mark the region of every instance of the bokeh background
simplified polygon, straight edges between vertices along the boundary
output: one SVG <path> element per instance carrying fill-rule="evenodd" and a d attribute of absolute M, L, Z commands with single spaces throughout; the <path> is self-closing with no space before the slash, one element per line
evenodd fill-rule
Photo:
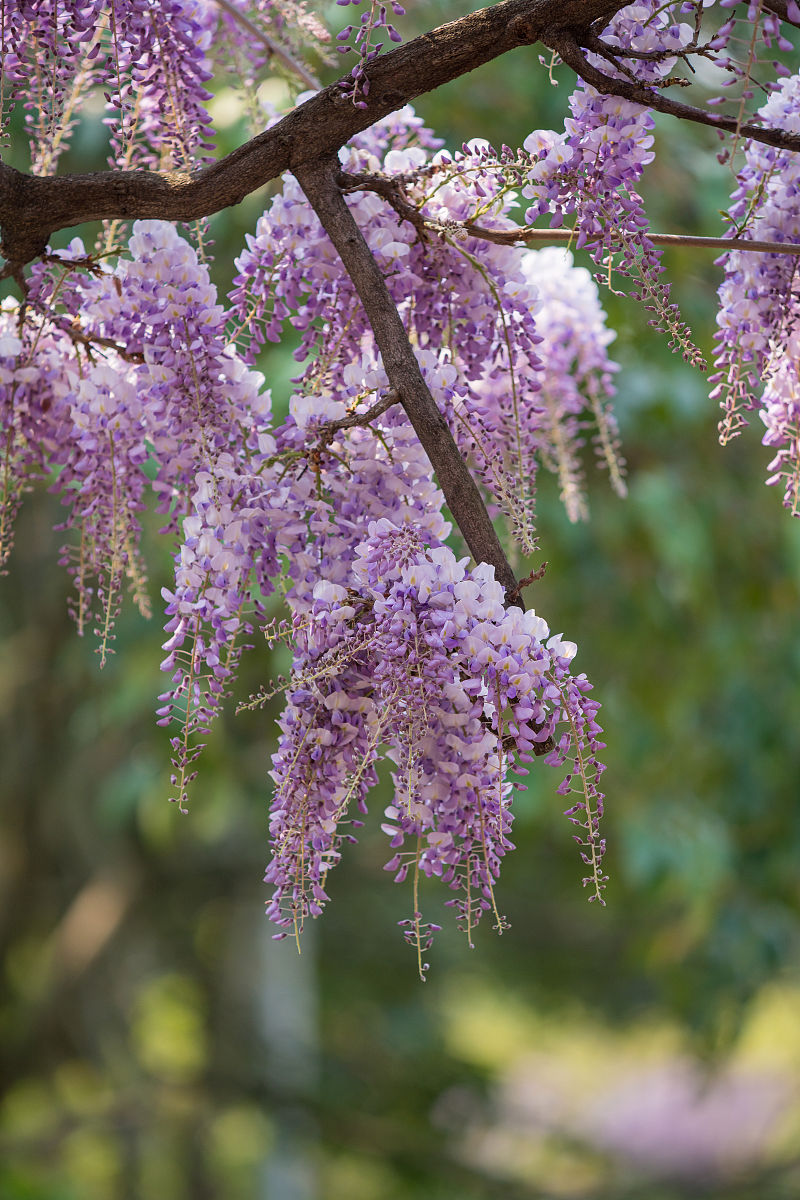
<path fill-rule="evenodd" d="M 262 910 L 275 710 L 227 717 L 211 737 L 188 818 L 168 804 L 168 740 L 152 715 L 160 689 L 160 623 L 123 612 L 113 659 L 101 674 L 90 639 L 78 640 L 66 614 L 67 578 L 57 564 L 59 506 L 44 490 L 30 497 L 21 516 L 11 574 L 0 582 L 0 945 L 1 953 L 0 1200 L 482 1200 L 488 1198 L 787 1200 L 800 1194 L 800 715 L 798 609 L 800 530 L 763 482 L 769 457 L 756 427 L 723 452 L 705 379 L 676 360 L 633 303 L 605 293 L 621 370 L 617 408 L 629 467 L 629 499 L 615 499 L 599 474 L 591 480 L 591 521 L 570 527 L 550 479 L 540 489 L 540 534 L 549 567 L 533 601 L 553 627 L 579 643 L 579 665 L 595 682 L 607 735 L 608 907 L 588 906 L 555 774 L 538 763 L 516 804 L 515 852 L 505 863 L 499 898 L 512 928 L 500 939 L 484 928 L 470 952 L 445 911 L 424 986 L 397 927 L 409 899 L 382 871 L 386 850 L 377 819 L 389 793 L 373 798 L 374 823 L 332 879 L 333 903 L 301 944 L 274 943 Z M 518 145 L 533 127 L 560 125 L 571 82 L 566 71 L 555 89 L 531 49 L 519 51 L 419 102 L 418 110 L 452 147 L 473 135 Z M 645 189 L 655 230 L 718 233 L 731 182 L 706 132 L 659 122 L 660 152 Z M 709 253 L 692 249 L 666 255 L 676 297 L 705 352 L 711 352 L 718 271 Z M 231 282 L 233 258 L 264 204 L 264 192 L 212 221 L 221 290 Z M 103 163 L 102 128 L 91 112 L 80 126 L 64 171 Z M 287 667 L 285 651 L 260 647 L 244 661 L 242 696 Z M 213 104 L 224 151 L 246 138 L 234 92 L 223 87 Z M 278 404 L 285 403 L 294 361 L 283 346 L 261 361 Z M 153 598 L 169 579 L 171 556 L 148 524 Z M 420 29 L 458 14 L 441 2 L 419 10 Z M 443 898 L 431 888 L 424 907 L 433 920 Z M 272 80 L 265 95 L 281 104 L 286 86 Z"/>

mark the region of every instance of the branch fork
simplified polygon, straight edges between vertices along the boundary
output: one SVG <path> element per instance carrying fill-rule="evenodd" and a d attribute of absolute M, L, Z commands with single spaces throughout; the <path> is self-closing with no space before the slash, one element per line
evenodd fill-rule
<path fill-rule="evenodd" d="M 502 584 L 511 603 L 525 607 L 519 596 L 517 582 L 487 511 L 480 492 L 467 467 L 445 420 L 425 382 L 398 311 L 390 295 L 382 273 L 363 236 L 345 200 L 338 182 L 339 166 L 337 158 L 327 157 L 294 169 L 295 176 L 337 251 L 368 316 L 390 385 L 397 395 L 433 467 L 449 508 L 476 562 L 485 562 L 494 567 L 497 580 Z M 509 598 L 516 588 L 518 593 L 513 601 Z"/>

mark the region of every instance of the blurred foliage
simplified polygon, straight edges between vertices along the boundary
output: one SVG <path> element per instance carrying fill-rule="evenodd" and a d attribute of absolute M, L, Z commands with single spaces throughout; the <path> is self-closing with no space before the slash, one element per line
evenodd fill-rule
<path fill-rule="evenodd" d="M 762 482 L 768 457 L 756 430 L 720 451 L 705 381 L 676 361 L 628 300 L 605 293 L 620 363 L 618 409 L 630 471 L 630 499 L 615 500 L 602 477 L 593 481 L 589 524 L 569 526 L 551 480 L 542 480 L 540 534 L 548 569 L 531 603 L 580 647 L 580 666 L 596 683 L 608 739 L 609 907 L 589 907 L 579 887 L 580 867 L 551 772 L 537 763 L 517 800 L 516 851 L 505 863 L 500 898 L 513 928 L 500 940 L 484 929 L 470 954 L 432 887 L 425 912 L 444 917 L 425 988 L 396 926 L 410 899 L 383 874 L 384 839 L 368 829 L 332 879 L 334 902 L 302 947 L 272 942 L 262 911 L 274 710 L 226 719 L 212 736 L 188 819 L 168 805 L 168 743 L 151 715 L 159 689 L 159 626 L 126 611 L 119 625 L 115 657 L 101 675 L 90 643 L 77 640 L 66 615 L 67 582 L 56 564 L 58 505 L 45 493 L 32 496 L 20 519 L 13 571 L 0 588 L 0 713 L 2 741 L 0 1076 L 0 1197 L 4 1200 L 252 1200 L 380 1200 L 557 1197 L 671 1200 L 691 1196 L 787 1200 L 800 1192 L 799 772 L 798 605 L 800 533 Z M 518 144 L 534 125 L 557 124 L 570 88 L 568 73 L 552 88 L 534 50 L 522 50 L 419 102 L 419 112 L 454 146 L 472 135 Z M 706 132 L 660 123 L 661 151 L 647 184 L 656 229 L 715 233 L 729 182 Z M 717 272 L 705 252 L 682 250 L 667 257 L 675 294 L 705 351 L 710 353 Z M 263 193 L 211 220 L 221 290 L 233 276 L 232 260 L 266 199 Z M 85 122 L 64 171 L 102 162 L 98 125 Z M 243 696 L 286 665 L 259 646 L 244 665 Z M 227 92 L 216 100 L 223 151 L 247 136 Z M 283 347 L 260 364 L 283 404 L 294 361 Z M 148 527 L 154 597 L 171 572 L 153 520 Z M 415 19 L 433 25 L 457 12 L 443 3 L 421 7 Z"/>

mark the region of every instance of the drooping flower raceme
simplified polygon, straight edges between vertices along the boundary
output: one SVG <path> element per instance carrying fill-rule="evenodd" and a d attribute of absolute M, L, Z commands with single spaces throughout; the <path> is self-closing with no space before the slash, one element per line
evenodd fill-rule
<path fill-rule="evenodd" d="M 267 878 L 276 888 L 270 912 L 276 922 L 300 932 L 305 918 L 322 910 L 329 871 L 340 859 L 342 841 L 350 840 L 363 814 L 379 748 L 385 745 L 394 764 L 395 795 L 383 825 L 395 852 L 387 866 L 398 880 L 413 879 L 414 910 L 407 923 L 407 937 L 417 945 L 421 968 L 432 929 L 423 921 L 418 899 L 419 875 L 440 877 L 453 891 L 460 924 L 469 934 L 483 911 L 491 911 L 498 929 L 504 926 L 493 895 L 501 860 L 510 846 L 512 783 L 507 775 L 515 760 L 530 760 L 538 744 L 553 743 L 547 761 L 567 765 L 565 795 L 577 780 L 582 799 L 569 813 L 584 830 L 583 852 L 592 872 L 587 879 L 598 898 L 604 882 L 599 865 L 603 849 L 597 824 L 602 811 L 597 713 L 585 677 L 570 674 L 575 645 L 549 635 L 547 624 L 532 611 L 504 607 L 503 591 L 488 566 L 471 570 L 444 545 L 426 545 L 414 529 L 382 519 L 369 525 L 367 539 L 357 546 L 348 585 L 318 582 L 310 611 L 297 624 L 298 652 L 273 773 L 276 789 L 271 826 L 274 854 Z"/>
<path fill-rule="evenodd" d="M 99 633 L 102 658 L 112 649 L 114 619 L 127 584 L 147 609 L 146 583 L 138 549 L 141 530 L 136 515 L 144 506 L 144 490 L 152 488 L 170 529 L 182 532 L 174 589 L 167 594 L 168 640 L 164 669 L 172 672 L 172 688 L 161 697 L 160 720 L 180 719 L 181 732 L 173 738 L 176 799 L 184 806 L 197 735 L 205 730 L 229 688 L 241 648 L 280 572 L 279 556 L 295 549 L 298 521 L 270 464 L 275 452 L 270 401 L 262 376 L 243 365 L 226 342 L 223 308 L 194 249 L 165 222 L 137 222 L 129 243 L 130 257 L 120 259 L 115 270 L 82 276 L 75 266 L 84 260 L 83 247 L 76 242 L 31 292 L 30 303 L 42 323 L 54 321 L 62 353 L 71 354 L 73 366 L 62 369 L 59 396 L 46 404 L 46 422 L 58 424 L 50 438 L 60 470 L 58 485 L 71 509 L 62 527 L 78 535 L 62 554 L 77 587 L 73 608 L 81 631 L 91 620 Z M 38 428 L 28 429 L 22 423 L 29 406 L 18 393 L 29 375 L 44 398 L 50 338 L 37 341 L 33 364 L 13 373 L 8 400 L 19 428 L 16 452 L 8 458 L 7 473 L 24 466 L 44 434 L 37 407 Z M 102 349 L 103 361 L 82 360 L 54 312 L 57 298 L 81 325 L 80 337 Z"/>
<path fill-rule="evenodd" d="M 769 467 L 771 484 L 783 483 L 785 506 L 796 515 L 800 514 L 800 379 L 797 355 L 797 332 L 800 309 L 796 256 L 734 250 L 722 257 L 726 276 L 720 288 L 715 385 L 712 396 L 719 399 L 725 413 L 719 425 L 723 443 L 747 424 L 744 412 L 758 409 L 765 426 L 764 443 L 777 451 Z M 729 214 L 736 234 L 746 239 L 788 243 L 800 243 L 800 213 L 796 202 L 800 183 L 800 155 L 750 142 L 745 150 L 745 164 L 737 177 L 738 185 Z M 800 76 L 795 75 L 781 82 L 758 112 L 764 121 L 774 127 L 800 133 Z"/>
<path fill-rule="evenodd" d="M 358 61 L 342 87 L 357 108 L 365 108 L 369 89 L 369 82 L 364 68 L 379 54 L 385 43 L 376 39 L 382 36 L 395 44 L 403 40 L 396 29 L 387 19 L 389 6 L 395 18 L 405 15 L 405 8 L 396 0 L 388 0 L 388 4 L 377 4 L 373 0 L 361 14 L 358 23 L 348 25 L 338 35 L 340 53 L 347 53 L 354 50 L 358 55 Z M 336 0 L 338 5 L 346 8 L 351 4 L 358 7 L 362 0 Z"/>
<path fill-rule="evenodd" d="M 607 347 L 616 335 L 607 329 L 596 286 L 585 269 L 573 267 L 571 253 L 554 247 L 525 253 L 521 269 L 539 294 L 540 306 L 536 316 L 536 329 L 542 340 L 539 350 L 542 363 L 539 397 L 549 417 L 549 439 L 543 443 L 542 454 L 553 453 L 561 487 L 561 496 L 571 520 L 587 515 L 582 466 L 577 451 L 582 444 L 581 433 L 588 416 L 596 429 L 594 440 L 600 461 L 608 470 L 617 494 L 625 495 L 624 464 L 619 451 L 619 437 L 610 399 L 614 392 L 612 377 L 618 366 L 608 358 Z"/>
<path fill-rule="evenodd" d="M 585 425 L 595 425 L 617 487 L 620 479 L 612 420 L 608 415 L 611 368 L 606 349 L 609 338 L 593 284 L 566 259 L 556 272 L 554 258 L 527 251 L 466 235 L 463 228 L 479 214 L 483 225 L 502 231 L 514 226 L 507 213 L 516 199 L 503 170 L 498 170 L 485 144 L 475 144 L 454 157 L 434 152 L 438 143 L 407 108 L 362 133 L 340 157 L 354 181 L 381 165 L 384 176 L 400 181 L 421 219 L 439 232 L 418 238 L 411 223 L 401 223 L 391 205 L 373 192 L 354 189 L 347 198 L 375 256 L 386 273 L 389 290 L 414 338 L 421 369 L 464 454 L 469 458 L 526 552 L 536 547 L 534 502 L 537 466 L 542 463 L 575 481 Z M 317 394 L 321 371 L 339 394 L 352 399 L 364 339 L 371 337 L 348 277 L 343 276 L 330 243 L 295 182 L 289 179 L 261 220 L 238 264 L 239 271 L 233 296 L 251 355 L 262 339 L 277 340 L 287 319 L 302 332 L 297 358 L 309 360 L 299 385 Z M 549 301 L 556 291 L 563 294 L 561 333 L 555 335 L 555 322 L 544 312 L 536 280 L 540 276 Z M 575 482 L 564 488 L 573 518 L 585 509 L 573 502 Z M 546 360 L 539 351 L 543 336 L 548 339 Z M 343 328 L 337 314 L 349 314 Z"/>
<path fill-rule="evenodd" d="M 632 296 L 653 314 L 652 323 L 669 334 L 671 345 L 688 360 L 702 367 L 704 359 L 692 344 L 690 335 L 661 278 L 661 254 L 648 235 L 648 221 L 638 187 L 645 166 L 653 160 L 653 114 L 645 106 L 616 96 L 600 94 L 594 87 L 581 80 L 568 101 L 572 115 L 565 120 L 563 133 L 537 129 L 525 140 L 524 147 L 535 158 L 522 194 L 532 202 L 525 215 L 530 224 L 547 215 L 552 227 L 573 220 L 577 247 L 587 247 L 601 270 L 600 278 L 614 271 L 633 279 Z M 692 27 L 674 19 L 673 6 L 648 0 L 627 6 L 617 13 L 601 37 L 610 48 L 618 46 L 636 54 L 636 79 L 645 84 L 655 83 L 670 73 L 677 54 L 692 41 Z M 631 73 L 627 60 L 624 69 L 592 54 L 589 61 L 613 77 L 624 78 Z"/>
<path fill-rule="evenodd" d="M 485 911 L 503 929 L 495 884 L 510 843 L 512 792 L 533 756 L 562 769 L 561 795 L 569 796 L 593 897 L 603 890 L 598 708 L 586 679 L 571 669 L 576 646 L 551 633 L 541 617 L 511 604 L 485 564 L 471 568 L 445 543 L 451 532 L 430 463 L 391 387 L 365 315 L 327 237 L 298 187 L 287 180 L 241 257 L 231 312 L 220 303 L 204 262 L 186 238 L 164 222 L 140 221 L 117 259 L 90 254 L 78 240 L 32 270 L 24 324 L 15 308 L 0 312 L 0 381 L 4 436 L 2 536 L 6 547 L 19 497 L 33 479 L 50 473 L 65 503 L 63 560 L 75 583 L 74 612 L 80 629 L 96 629 L 103 658 L 113 650 L 114 621 L 127 589 L 145 612 L 150 602 L 140 548 L 142 515 L 149 492 L 178 548 L 166 601 L 165 688 L 157 719 L 171 730 L 174 799 L 185 809 L 205 734 L 232 689 L 241 656 L 261 629 L 273 634 L 271 599 L 279 582 L 289 608 L 293 663 L 273 766 L 271 915 L 282 936 L 322 910 L 331 869 L 357 834 L 382 755 L 393 763 L 394 798 L 384 813 L 390 871 L 411 888 L 411 912 L 403 927 L 421 965 L 436 926 L 423 917 L 422 881 L 440 879 L 468 938 Z M 401 179 L 436 236 L 423 237 L 378 194 L 355 187 L 349 200 L 414 342 L 420 369 L 462 447 L 501 506 L 514 516 L 540 460 L 556 468 L 558 445 L 579 446 L 584 414 L 611 395 L 608 339 L 593 283 L 567 261 L 461 234 L 478 207 L 491 226 L 502 227 L 514 198 L 479 146 L 450 161 L 409 109 L 360 136 L 341 160 L 353 177 L 378 169 Z M 265 380 L 234 347 L 249 334 L 248 358 L 262 339 L 277 340 L 288 320 L 300 331 L 299 364 L 285 420 L 275 422 Z"/>

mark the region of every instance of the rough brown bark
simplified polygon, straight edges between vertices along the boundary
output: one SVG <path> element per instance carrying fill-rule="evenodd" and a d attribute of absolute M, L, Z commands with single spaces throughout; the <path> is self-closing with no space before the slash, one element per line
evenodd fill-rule
<path fill-rule="evenodd" d="M 387 287 L 381 271 L 349 209 L 336 178 L 339 171 L 338 159 L 332 156 L 294 168 L 294 174 L 335 247 L 365 309 L 392 389 L 397 393 L 434 470 L 447 503 L 475 561 L 489 563 L 506 592 L 506 605 L 525 608 L 521 590 L 543 574 L 543 567 L 518 584 L 488 513 L 480 492 L 423 377 L 401 319 Z M 553 738 L 548 738 L 533 749 L 537 756 L 547 755 L 554 747 Z"/>
<path fill-rule="evenodd" d="M 339 164 L 337 158 L 325 158 L 295 168 L 294 173 L 337 251 L 365 309 L 391 386 L 396 392 L 433 467 L 449 508 L 476 562 L 485 562 L 495 567 L 495 576 L 508 592 L 516 592 L 515 604 L 525 607 L 518 593 L 517 582 L 481 497 L 447 424 L 424 380 L 398 311 L 389 293 L 382 273 L 351 213 L 336 181 Z"/>
<path fill-rule="evenodd" d="M 0 249 L 8 260 L 21 265 L 42 253 L 52 232 L 92 220 L 149 218 L 183 221 L 201 218 L 238 203 L 247 195 L 292 167 L 335 152 L 355 134 L 423 93 L 429 92 L 518 46 L 549 40 L 566 27 L 578 35 L 595 20 L 608 18 L 624 4 L 618 0 L 505 0 L 501 3 L 451 22 L 377 58 L 367 69 L 370 86 L 366 109 L 357 109 L 338 84 L 328 87 L 273 126 L 224 158 L 193 175 L 187 172 L 112 171 L 50 178 L 29 176 L 0 163 Z"/>
<path fill-rule="evenodd" d="M 736 117 L 729 117 L 677 101 L 655 87 L 609 76 L 591 64 L 584 53 L 580 36 L 573 30 L 565 28 L 556 33 L 550 44 L 564 62 L 601 94 L 615 95 L 676 118 L 707 126 L 722 132 L 756 140 L 768 145 L 795 150 L 800 149 L 800 138 L 780 130 L 740 123 Z M 596 44 L 589 38 L 589 48 Z"/>
<path fill-rule="evenodd" d="M 448 23 L 374 60 L 367 69 L 370 86 L 365 109 L 356 109 L 338 83 L 323 90 L 272 127 L 226 157 L 196 173 L 183 172 L 115 171 L 56 177 L 33 177 L 0 163 L 0 250 L 9 263 L 3 274 L 18 273 L 22 265 L 42 253 L 52 232 L 94 220 L 152 218 L 179 221 L 197 220 L 240 202 L 244 197 L 285 171 L 334 153 L 354 135 L 420 95 L 432 91 L 516 47 L 541 42 L 570 56 L 579 68 L 581 42 L 624 6 L 624 0 L 506 0 Z M 658 107 L 668 106 L 677 115 L 726 130 L 730 121 L 655 97 L 647 89 L 633 97 Z M 800 136 L 744 125 L 737 131 L 743 136 L 800 151 Z M 600 74 L 600 88 L 628 95 L 631 85 L 621 82 L 612 89 Z"/>

